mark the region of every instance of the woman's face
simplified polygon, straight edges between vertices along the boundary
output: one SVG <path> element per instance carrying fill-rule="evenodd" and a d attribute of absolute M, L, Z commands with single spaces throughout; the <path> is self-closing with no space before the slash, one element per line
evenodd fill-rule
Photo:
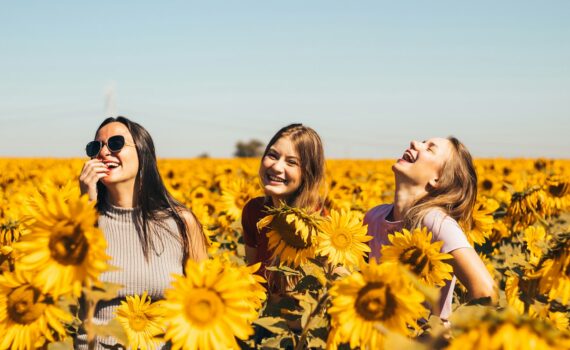
<path fill-rule="evenodd" d="M 452 146 L 450 141 L 445 138 L 433 138 L 422 142 L 412 141 L 410 146 L 392 168 L 395 174 L 397 180 L 402 180 L 424 187 L 428 185 L 435 187 L 443 169 L 445 162 L 452 156 Z"/>
<path fill-rule="evenodd" d="M 286 137 L 282 137 L 275 142 L 270 148 L 267 153 L 263 158 L 260 166 L 259 173 L 266 195 L 271 196 L 274 200 L 287 200 L 300 187 L 302 174 L 300 158 L 293 144 L 290 139 Z"/>
<path fill-rule="evenodd" d="M 106 186 L 119 183 L 134 182 L 138 173 L 139 161 L 138 157 L 132 136 L 126 126 L 119 122 L 112 122 L 102 127 L 97 133 L 95 140 L 102 141 L 106 143 L 109 138 L 116 135 L 122 135 L 125 139 L 125 146 L 118 152 L 111 152 L 105 144 L 98 154 L 97 159 L 101 160 L 109 170 L 108 176 L 102 178 L 101 182 Z"/>

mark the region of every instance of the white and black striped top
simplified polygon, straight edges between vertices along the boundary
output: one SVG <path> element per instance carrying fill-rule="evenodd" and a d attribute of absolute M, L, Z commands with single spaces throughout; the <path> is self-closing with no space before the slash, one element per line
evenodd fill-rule
<path fill-rule="evenodd" d="M 164 299 L 164 291 L 169 287 L 172 280 L 172 274 L 183 275 L 183 247 L 177 225 L 173 218 L 167 217 L 159 222 L 152 222 L 150 226 L 153 238 L 149 252 L 148 260 L 145 259 L 139 234 L 142 234 L 142 229 L 135 217 L 141 213 L 139 209 L 128 209 L 116 207 L 108 204 L 106 209 L 99 217 L 98 224 L 104 235 L 108 244 L 106 252 L 111 258 L 109 264 L 121 270 L 102 273 L 100 279 L 104 282 L 120 284 L 124 286 L 115 299 L 97 303 L 94 320 L 94 324 L 105 324 L 115 318 L 115 311 L 127 295 L 142 294 L 145 290 L 153 301 Z M 109 337 L 98 337 L 95 349 L 105 349 L 116 348 L 116 339 Z M 81 329 L 75 341 L 75 349 L 87 349 L 87 336 Z"/>

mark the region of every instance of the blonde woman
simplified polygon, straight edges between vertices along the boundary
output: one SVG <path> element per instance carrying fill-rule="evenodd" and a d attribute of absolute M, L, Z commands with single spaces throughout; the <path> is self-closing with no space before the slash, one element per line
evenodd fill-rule
<path fill-rule="evenodd" d="M 451 254 L 454 258 L 449 261 L 453 268 L 454 277 L 441 289 L 441 297 L 438 305 L 432 305 L 432 312 L 446 320 L 451 313 L 451 305 L 456 278 L 467 288 L 469 297 L 473 299 L 488 297 L 495 301 L 496 297 L 494 281 L 480 258 L 468 241 L 459 223 L 468 229 L 472 219 L 471 215 L 477 194 L 477 177 L 469 151 L 457 138 L 433 138 L 422 142 L 412 141 L 410 146 L 392 167 L 396 183 L 394 203 L 376 206 L 366 214 L 364 221 L 368 226 L 368 232 L 373 238 L 369 243 L 371 250 L 370 257 L 379 260 L 381 256 L 381 246 L 389 244 L 388 235 L 405 228 L 411 230 L 418 227 L 427 227 L 433 234 L 433 241 L 443 241 L 442 252 Z"/>

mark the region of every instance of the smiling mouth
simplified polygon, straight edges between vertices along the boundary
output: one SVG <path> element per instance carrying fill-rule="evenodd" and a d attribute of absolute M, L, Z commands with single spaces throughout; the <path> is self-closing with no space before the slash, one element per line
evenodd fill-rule
<path fill-rule="evenodd" d="M 406 151 L 403 155 L 401 159 L 402 159 L 410 163 L 414 163 L 416 160 L 411 154 L 409 151 Z"/>
<path fill-rule="evenodd" d="M 109 163 L 105 163 L 105 164 L 109 170 L 111 170 L 119 167 L 120 165 L 118 163 L 112 162 L 107 162 Z"/>
<path fill-rule="evenodd" d="M 284 179 L 279 177 L 268 174 L 267 173 L 266 178 L 271 182 L 276 182 L 280 183 L 287 184 L 287 180 Z"/>

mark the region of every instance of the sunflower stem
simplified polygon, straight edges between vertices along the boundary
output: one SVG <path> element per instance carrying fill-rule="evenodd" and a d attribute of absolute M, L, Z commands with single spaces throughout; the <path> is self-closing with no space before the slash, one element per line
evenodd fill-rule
<path fill-rule="evenodd" d="M 93 326 L 93 320 L 95 309 L 92 300 L 88 299 L 86 300 L 87 310 L 87 316 L 85 322 L 85 328 L 87 336 L 87 339 L 88 349 L 91 350 L 95 349 L 95 336 Z"/>
<path fill-rule="evenodd" d="M 312 313 L 310 314 L 304 327 L 300 338 L 294 349 L 295 350 L 300 350 L 304 348 L 304 345 L 309 332 L 311 323 L 314 317 L 319 313 L 321 308 L 329 298 L 329 294 L 326 291 L 320 299 Z"/>

